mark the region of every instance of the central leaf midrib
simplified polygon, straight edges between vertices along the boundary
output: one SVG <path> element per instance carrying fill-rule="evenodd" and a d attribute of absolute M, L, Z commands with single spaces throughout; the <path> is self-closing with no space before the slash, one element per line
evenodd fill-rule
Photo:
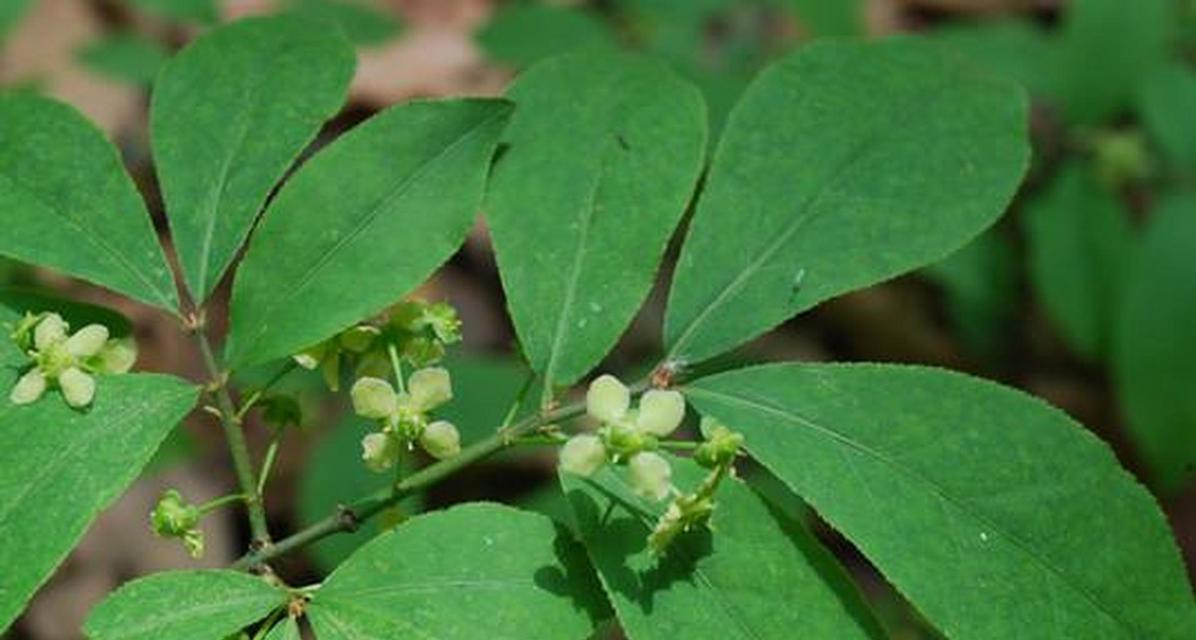
<path fill-rule="evenodd" d="M 1034 550 L 1032 546 L 1018 536 L 1008 531 L 953 497 L 947 490 L 915 470 L 907 467 L 860 442 L 792 411 L 742 397 L 695 387 L 688 387 L 685 392 L 690 395 L 705 396 L 718 400 L 739 405 L 764 413 L 772 414 L 797 425 L 803 425 L 835 442 L 875 460 L 920 484 L 926 486 L 931 494 L 985 528 L 998 532 L 1026 557 L 1055 577 L 1063 584 L 1087 601 L 1100 613 L 1135 636 L 1135 626 L 1119 617 L 1084 586 L 1075 582 L 1070 576 Z M 802 493 L 770 465 L 766 465 L 795 492 Z M 750 443 L 746 446 L 752 450 Z"/>

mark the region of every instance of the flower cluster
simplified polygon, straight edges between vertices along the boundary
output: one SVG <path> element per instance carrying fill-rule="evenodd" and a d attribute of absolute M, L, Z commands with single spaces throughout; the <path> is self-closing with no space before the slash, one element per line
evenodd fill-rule
<path fill-rule="evenodd" d="M 586 396 L 587 414 L 603 423 L 597 433 L 573 436 L 562 448 L 560 459 L 562 470 L 579 475 L 589 476 L 608 463 L 626 464 L 633 489 L 641 496 L 654 500 L 663 500 L 676 490 L 671 485 L 671 468 L 667 460 L 655 452 L 658 447 L 658 439 L 668 436 L 678 428 L 685 416 L 685 400 L 678 391 L 652 389 L 641 396 L 638 408 L 631 408 L 630 390 L 614 376 L 603 375 L 592 382 Z"/>
<path fill-rule="evenodd" d="M 293 357 L 296 363 L 309 370 L 320 370 L 329 389 L 339 391 L 342 366 L 347 360 L 355 361 L 355 377 L 385 377 L 390 368 L 390 350 L 394 349 L 398 356 L 416 367 L 425 367 L 441 362 L 447 346 L 460 341 L 460 322 L 456 310 L 445 302 L 430 303 L 419 300 L 399 302 L 373 321 L 352 327 L 328 340 L 307 349 Z"/>
<path fill-rule="evenodd" d="M 417 441 L 428 454 L 438 459 L 446 459 L 460 452 L 460 436 L 454 424 L 443 420 L 430 420 L 428 413 L 452 399 L 451 377 L 448 371 L 440 367 L 428 367 L 416 371 L 410 376 L 403 391 L 397 392 L 387 380 L 374 377 L 363 377 L 354 384 L 350 396 L 357 415 L 379 421 L 380 431 L 368 435 L 362 440 L 363 460 L 370 469 L 381 472 L 391 468 L 396 464 L 403 447 L 411 449 Z"/>
<path fill-rule="evenodd" d="M 36 402 L 49 388 L 57 388 L 68 405 L 79 410 L 91 404 L 95 395 L 96 385 L 93 373 L 125 373 L 131 369 L 136 359 L 136 348 L 131 338 L 112 339 L 107 328 L 99 324 L 89 324 L 70 335 L 68 323 L 56 313 L 27 314 L 15 327 L 10 336 L 17 345 L 29 358 L 32 366 L 21 377 L 10 393 L 10 402 L 20 405 Z"/>
<path fill-rule="evenodd" d="M 151 530 L 160 537 L 180 539 L 192 557 L 197 558 L 202 556 L 204 548 L 203 534 L 197 527 L 203 514 L 200 508 L 185 502 L 178 490 L 170 489 L 165 491 L 150 515 Z"/>

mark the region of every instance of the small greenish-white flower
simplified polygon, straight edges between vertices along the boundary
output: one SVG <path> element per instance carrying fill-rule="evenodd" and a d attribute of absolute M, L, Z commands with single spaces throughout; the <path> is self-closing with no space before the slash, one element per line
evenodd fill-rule
<path fill-rule="evenodd" d="M 377 472 L 383 472 L 393 467 L 398 461 L 401 451 L 399 444 L 392 434 L 384 432 L 367 434 L 362 441 L 362 459 L 370 470 Z"/>
<path fill-rule="evenodd" d="M 676 430 L 684 419 L 686 404 L 682 394 L 673 390 L 662 390 L 654 389 L 646 392 L 640 399 L 639 410 L 636 416 L 636 424 L 639 430 L 660 437 L 668 436 Z"/>
<path fill-rule="evenodd" d="M 667 460 L 655 452 L 640 452 L 631 457 L 627 464 L 629 481 L 632 488 L 637 494 L 645 498 L 657 501 L 663 500 L 669 496 L 672 490 L 671 477 L 672 472 L 671 467 Z"/>
<path fill-rule="evenodd" d="M 88 325 L 70 335 L 68 323 L 56 313 L 36 314 L 26 314 L 11 335 L 12 339 L 26 351 L 33 365 L 18 381 L 10 393 L 10 401 L 17 405 L 34 403 L 50 388 L 58 388 L 68 405 L 77 409 L 86 408 L 94 400 L 96 385 L 92 373 L 123 373 L 129 370 L 136 358 L 135 346 L 130 338 L 112 339 L 108 328 L 97 324 Z"/>
<path fill-rule="evenodd" d="M 373 344 L 375 339 L 382 334 L 379 328 L 370 325 L 359 325 L 346 330 L 339 335 L 339 342 L 341 347 L 351 352 L 360 354 L 368 351 Z"/>
<path fill-rule="evenodd" d="M 607 463 L 607 451 L 601 439 L 593 434 L 580 434 L 569 439 L 562 448 L 560 454 L 560 468 L 564 471 L 577 475 L 589 477 Z"/>
<path fill-rule="evenodd" d="M 430 367 L 415 371 L 409 378 L 407 386 L 413 408 L 418 411 L 425 412 L 436 408 L 446 403 L 452 399 L 451 377 L 448 371 L 441 367 Z"/>
<path fill-rule="evenodd" d="M 603 422 L 618 422 L 623 420 L 627 414 L 630 406 L 630 391 L 621 381 L 609 374 L 604 374 L 592 382 L 587 390 L 586 401 L 587 413 L 592 417 Z"/>
<path fill-rule="evenodd" d="M 202 532 L 197 528 L 202 515 L 199 508 L 185 502 L 178 490 L 170 489 L 164 493 L 150 515 L 151 530 L 159 537 L 180 539 L 193 557 L 197 558 L 203 555 L 204 546 Z"/>
<path fill-rule="evenodd" d="M 378 378 L 364 377 L 357 380 L 351 390 L 350 394 L 355 413 L 363 417 L 374 419 L 385 419 L 398 412 L 398 395 L 388 381 Z"/>
<path fill-rule="evenodd" d="M 448 421 L 438 420 L 427 425 L 420 437 L 420 443 L 426 452 L 433 457 L 441 460 L 453 457 L 459 454 L 461 449 L 460 434 L 454 425 Z"/>

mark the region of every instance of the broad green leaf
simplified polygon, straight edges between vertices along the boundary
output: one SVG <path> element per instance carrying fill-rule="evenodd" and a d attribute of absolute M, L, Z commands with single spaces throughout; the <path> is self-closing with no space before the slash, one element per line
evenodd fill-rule
<path fill-rule="evenodd" d="M 72 328 L 76 330 L 89 324 L 98 323 L 107 327 L 113 337 L 124 337 L 131 333 L 132 328 L 128 319 L 116 312 L 106 308 L 48 296 L 38 292 L 17 288 L 0 287 L 0 369 L 20 368 L 28 364 L 28 358 L 9 337 L 11 332 L 26 313 L 55 312 L 62 316 Z M 0 400 L 6 398 L 7 394 L 0 394 Z M 0 377 L 2 381 L 9 382 L 7 377 Z M 10 372 L 4 371 L 5 376 Z"/>
<path fill-rule="evenodd" d="M 9 625 L 27 601 L 66 556 L 95 517 L 122 493 L 153 455 L 160 442 L 194 406 L 198 389 L 169 376 L 142 374 L 97 377 L 98 387 L 93 405 L 85 413 L 72 410 L 55 394 L 48 394 L 33 405 L 13 406 L 6 398 L 17 376 L 14 369 L 0 369 L 0 439 L 0 541 L 0 619 L 0 631 Z"/>
<path fill-rule="evenodd" d="M 291 618 L 287 618 L 273 627 L 270 632 L 266 635 L 264 640 L 302 640 L 300 628 L 295 619 Z"/>
<path fill-rule="evenodd" d="M 607 467 L 589 480 L 566 474 L 560 476 L 584 543 L 630 640 L 719 637 L 730 640 L 880 638 L 884 636 L 843 569 L 804 527 L 772 508 L 765 500 L 736 479 L 725 479 L 716 496 L 716 508 L 708 528 L 699 528 L 678 537 L 662 557 L 653 556 L 645 540 L 668 503 L 651 503 L 637 496 L 624 479 L 624 472 Z M 674 482 L 682 491 L 695 489 L 707 472 L 689 460 L 671 457 Z"/>
<path fill-rule="evenodd" d="M 1129 215 L 1117 198 L 1084 166 L 1073 164 L 1064 167 L 1041 196 L 1027 205 L 1024 220 L 1029 257 L 1029 275 L 1037 293 L 1049 316 L 1071 348 L 1088 359 L 1099 359 L 1108 352 L 1123 276 L 1125 258 L 1133 242 Z"/>
<path fill-rule="evenodd" d="M 149 14 L 180 23 L 190 23 L 207 25 L 217 22 L 220 13 L 216 0 L 127 0 L 134 6 Z"/>
<path fill-rule="evenodd" d="M 957 333 L 967 346 L 986 358 L 997 358 L 1010 340 L 1009 325 L 1013 322 L 1019 299 L 1018 257 L 1009 241 L 994 229 L 990 230 L 947 258 L 927 268 L 924 273 L 941 287 L 946 299 L 945 306 Z"/>
<path fill-rule="evenodd" d="M 699 410 L 744 433 L 748 451 L 813 506 L 824 519 L 850 539 L 912 603 L 950 638 L 1185 638 L 1196 626 L 1196 607 L 1180 556 L 1162 513 L 1150 494 L 1121 468 L 1109 448 L 1062 413 L 1027 395 L 989 382 L 942 370 L 906 366 L 785 364 L 744 369 L 699 380 L 684 391 Z"/>
<path fill-rule="evenodd" d="M 345 40 L 319 23 L 292 17 L 246 19 L 215 30 L 197 40 L 168 62 L 155 85 L 151 110 L 151 131 L 155 160 L 173 236 L 187 285 L 197 302 L 208 297 L 248 235 L 269 193 L 324 124 L 342 106 L 354 66 L 353 52 Z"/>
<path fill-rule="evenodd" d="M 394 473 L 379 473 L 369 470 L 362 460 L 362 438 L 377 428 L 375 423 L 355 416 L 350 416 L 339 421 L 311 447 L 299 481 L 296 507 L 302 524 L 311 525 L 334 513 L 338 505 L 347 504 L 361 497 L 386 488 L 394 481 Z M 326 538 L 306 548 L 306 552 L 320 569 L 329 573 L 361 546 L 384 530 L 386 517 L 379 517 L 362 524 L 356 531 Z M 390 519 L 397 515 L 406 517 L 423 510 L 422 496 L 414 496 L 401 502 Z M 406 474 L 414 470 L 414 458 L 405 455 L 402 463 Z"/>
<path fill-rule="evenodd" d="M 584 48 L 614 45 L 612 34 L 600 18 L 583 9 L 535 4 L 514 4 L 504 6 L 478 36 L 480 45 L 488 56 L 498 61 L 520 67 L 525 67 L 550 56 Z"/>
<path fill-rule="evenodd" d="M 27 262 L 46 266 L 106 287 L 146 303 L 172 311 L 178 306 L 174 283 L 143 201 L 121 164 L 119 154 L 102 133 L 69 105 L 29 94 L 0 94 L 0 218 L 5 222 L 0 238 L 0 254 Z"/>
<path fill-rule="evenodd" d="M 930 37 L 938 43 L 955 50 L 969 62 L 993 74 L 1019 83 L 1035 97 L 1055 96 L 1057 79 L 1053 75 L 1052 62 L 1057 43 L 1049 33 L 1029 21 L 1015 20 L 999 20 L 950 24 L 931 33 Z"/>
<path fill-rule="evenodd" d="M 396 37 L 401 29 L 401 24 L 391 12 L 382 10 L 374 4 L 351 0 L 292 0 L 292 4 L 296 5 L 294 11 L 306 18 L 334 25 L 356 46 L 369 46 L 382 44 Z"/>
<path fill-rule="evenodd" d="M 1143 125 L 1170 162 L 1189 172 L 1196 172 L 1196 118 L 1191 117 L 1196 111 L 1196 73 L 1188 67 L 1173 63 L 1162 68 L 1152 75 L 1146 83 L 1140 100 Z"/>
<path fill-rule="evenodd" d="M 1055 74 L 1058 79 L 1061 103 L 1066 116 L 1076 124 L 1091 125 L 1118 115 L 1130 106 L 1142 81 L 1156 67 L 1166 60 L 1173 19 L 1171 0 L 1072 0 L 1068 4 L 1064 17 Z"/>
<path fill-rule="evenodd" d="M 564 640 L 586 638 L 607 606 L 584 554 L 570 535 L 547 518 L 498 505 L 476 503 L 418 517 L 369 542 L 326 579 L 306 610 L 320 640 L 386 640 L 402 637 L 449 638 L 456 640 L 490 640 L 494 638 L 550 638 Z"/>
<path fill-rule="evenodd" d="M 588 372 L 612 348 L 650 291 L 663 251 L 689 201 L 704 158 L 705 114 L 700 93 L 657 62 L 620 53 L 587 51 L 553 58 L 525 72 L 507 93 L 519 106 L 502 140 L 507 147 L 495 167 L 488 189 L 486 211 L 511 314 L 526 357 L 548 386 L 569 384 Z"/>
<path fill-rule="evenodd" d="M 240 367 L 295 353 L 386 307 L 417 286 L 461 246 L 477 212 L 491 155 L 513 106 L 501 100 L 463 99 L 413 102 L 392 107 L 353 129 L 305 164 L 281 190 L 260 222 L 235 280 L 231 308 L 232 360 Z"/>
<path fill-rule="evenodd" d="M 796 14 L 800 23 L 810 35 L 817 37 L 844 36 L 858 36 L 865 35 L 866 29 L 864 18 L 864 3 L 859 0 L 786 0 Z"/>
<path fill-rule="evenodd" d="M 665 338 L 672 358 L 696 362 L 729 350 L 822 301 L 940 259 L 972 239 L 1002 213 L 1028 165 L 1024 94 L 1016 87 L 987 79 L 956 63 L 940 49 L 912 39 L 900 38 L 877 43 L 817 42 L 780 61 L 758 76 L 731 115 L 677 265 L 665 321 Z"/>
<path fill-rule="evenodd" d="M 271 611 L 286 604 L 288 599 L 286 591 L 270 585 L 261 577 L 227 570 L 201 570 L 156 573 L 130 582 L 111 594 L 88 615 L 84 630 L 90 640 L 154 640 L 164 638 L 175 640 L 211 640 L 236 632 L 268 615 Z"/>
<path fill-rule="evenodd" d="M 1159 487 L 1168 492 L 1180 489 L 1196 470 L 1196 346 L 1192 332 L 1196 322 L 1196 260 L 1192 259 L 1196 241 L 1196 196 L 1188 194 L 1165 199 L 1155 210 L 1130 266 L 1115 326 L 1114 371 L 1116 387 L 1128 421 L 1129 432 Z"/>
<path fill-rule="evenodd" d="M 112 79 L 137 85 L 148 86 L 152 84 L 157 73 L 167 58 L 166 49 L 159 43 L 142 35 L 130 31 L 111 34 L 88 44 L 79 53 L 80 60 L 92 71 Z"/>

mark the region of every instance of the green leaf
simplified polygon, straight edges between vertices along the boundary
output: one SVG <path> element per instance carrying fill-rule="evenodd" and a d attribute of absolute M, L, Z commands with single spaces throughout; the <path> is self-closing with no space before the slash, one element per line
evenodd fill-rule
<path fill-rule="evenodd" d="M 493 638 L 527 638 L 580 639 L 588 637 L 598 615 L 607 610 L 592 570 L 576 542 L 548 518 L 493 504 L 470 504 L 415 518 L 366 545 L 325 580 L 306 610 L 320 640 L 376 640 L 413 636 L 462 640 L 489 640 Z"/>
<path fill-rule="evenodd" d="M 1132 3 L 1121 0 L 1073 0 L 1069 4 L 1064 16 L 1056 71 L 1062 104 L 1066 116 L 1075 124 L 1091 125 L 1118 115 L 1130 106 L 1144 77 L 1167 58 L 1171 27 L 1173 6 L 1171 0 L 1138 0 Z"/>
<path fill-rule="evenodd" d="M 582 9 L 534 4 L 511 4 L 504 6 L 478 36 L 480 44 L 490 58 L 519 67 L 525 67 L 551 56 L 583 48 L 614 45 L 612 34 L 599 18 Z"/>
<path fill-rule="evenodd" d="M 1180 638 L 1189 636 L 1196 621 L 1196 608 L 1179 553 L 1160 509 L 1148 492 L 1121 468 L 1109 448 L 1062 413 L 1027 395 L 992 383 L 941 370 L 907 366 L 785 364 L 744 369 L 699 380 L 685 391 L 699 410 L 744 433 L 749 452 L 814 507 L 823 518 L 849 538 L 911 602 L 950 638 Z"/>
<path fill-rule="evenodd" d="M 972 239 L 1001 214 L 1022 177 L 1028 162 L 1025 98 L 1015 86 L 989 80 L 954 62 L 939 49 L 905 37 L 877 43 L 817 42 L 771 66 L 756 79 L 731 115 L 677 265 L 665 321 L 665 338 L 672 358 L 696 362 L 729 350 L 822 301 L 940 259 Z"/>
<path fill-rule="evenodd" d="M 1108 191 L 1085 166 L 1071 164 L 1064 167 L 1041 196 L 1027 205 L 1024 220 L 1029 257 L 1029 273 L 1031 281 L 1049 316 L 1071 348 L 1084 357 L 1094 360 L 1103 357 L 1110 347 L 1112 327 L 1122 283 L 1125 257 L 1133 242 L 1128 213 L 1114 194 Z"/>
<path fill-rule="evenodd" d="M 513 107 L 501 100 L 463 99 L 413 102 L 392 107 L 355 128 L 306 163 L 275 197 L 252 239 L 234 285 L 231 315 L 232 360 L 239 366 L 260 363 L 301 350 L 386 307 L 417 286 L 459 248 L 474 220 L 491 156 Z"/>
<path fill-rule="evenodd" d="M 1114 352 L 1114 379 L 1128 421 L 1129 433 L 1152 472 L 1153 478 L 1165 492 L 1180 489 L 1196 470 L 1196 364 L 1196 343 L 1192 338 L 1192 327 L 1196 325 L 1196 264 L 1192 252 L 1196 242 L 1196 195 L 1170 196 L 1157 207 L 1132 260 L 1116 320 Z"/>
<path fill-rule="evenodd" d="M 269 633 L 265 636 L 265 640 L 302 640 L 300 628 L 295 619 L 291 618 L 287 618 L 273 627 Z"/>
<path fill-rule="evenodd" d="M 152 84 L 159 69 L 165 63 L 168 54 L 163 46 L 154 40 L 131 31 L 111 34 L 90 43 L 80 50 L 79 55 L 81 61 L 92 71 L 113 79 L 137 85 L 148 86 Z"/>
<path fill-rule="evenodd" d="M 160 442 L 193 407 L 197 397 L 197 388 L 173 377 L 145 374 L 98 376 L 95 401 L 87 412 L 72 411 L 61 399 L 50 394 L 30 406 L 14 406 L 6 400 L 17 373 L 12 369 L 0 369 L 0 429 L 5 445 L 0 447 L 0 541 L 0 612 L 0 631 L 9 625 L 36 589 L 43 583 L 81 537 L 92 520 L 123 492 L 153 455 Z"/>
<path fill-rule="evenodd" d="M 220 18 L 220 12 L 215 0 L 127 0 L 134 6 L 149 14 L 177 22 L 207 25 L 215 23 Z"/>
<path fill-rule="evenodd" d="M 344 39 L 317 23 L 290 16 L 244 20 L 210 31 L 168 62 L 155 86 L 151 110 L 151 130 L 155 160 L 173 236 L 186 282 L 197 302 L 208 297 L 248 235 L 269 193 L 324 124 L 342 106 L 355 64 L 351 48 Z"/>
<path fill-rule="evenodd" d="M 844 36 L 861 36 L 866 34 L 866 25 L 864 19 L 864 3 L 859 0 L 786 0 L 798 17 L 799 21 L 811 35 L 819 37 Z"/>
<path fill-rule="evenodd" d="M 1019 83 L 1034 96 L 1054 96 L 1057 80 L 1052 73 L 1051 63 L 1055 56 L 1056 42 L 1047 32 L 1028 20 L 1002 20 L 950 24 L 929 34 L 934 41 L 956 51 L 969 62 L 992 74 Z"/>
<path fill-rule="evenodd" d="M 463 445 L 467 446 L 494 434 L 511 408 L 531 373 L 526 366 L 512 357 L 499 358 L 472 354 L 459 353 L 450 355 L 443 365 L 450 370 L 455 399 L 435 410 L 435 417 L 453 422 L 459 429 Z M 516 411 L 516 419 L 539 407 L 534 399 L 525 397 L 521 406 Z"/>
<path fill-rule="evenodd" d="M 1011 333 L 1009 329 L 1019 302 L 1018 256 L 1008 240 L 994 229 L 989 230 L 947 258 L 927 268 L 923 273 L 945 290 L 946 307 L 956 331 L 965 344 L 982 356 L 991 359 L 1000 356 L 1010 340 Z"/>
<path fill-rule="evenodd" d="M 349 416 L 338 422 L 312 446 L 299 481 L 297 507 L 301 523 L 311 525 L 333 514 L 338 505 L 347 504 L 360 497 L 384 489 L 394 481 L 394 473 L 377 473 L 369 470 L 362 460 L 362 437 L 377 429 L 376 423 L 354 416 Z M 326 538 L 306 548 L 306 552 L 320 569 L 329 573 L 360 547 L 386 529 L 380 517 L 362 524 L 357 530 Z M 413 496 L 397 504 L 398 513 L 408 516 L 423 510 L 422 496 Z M 402 460 L 405 474 L 414 470 L 413 456 L 404 456 Z"/>
<path fill-rule="evenodd" d="M 333 25 L 343 33 L 355 46 L 369 46 L 382 44 L 396 37 L 401 29 L 401 24 L 395 16 L 374 6 L 352 1 L 318 0 L 293 0 L 292 4 L 297 5 L 294 12 L 308 19 Z"/>
<path fill-rule="evenodd" d="M 716 507 L 709 526 L 680 535 L 659 559 L 646 546 L 646 539 L 667 504 L 649 502 L 637 496 L 624 479 L 624 472 L 607 467 L 590 479 L 564 474 L 560 476 L 584 543 L 630 640 L 689 638 L 763 639 L 819 638 L 836 639 L 885 637 L 842 568 L 802 525 L 784 516 L 739 480 L 725 478 L 716 495 Z M 670 456 L 675 484 L 684 492 L 700 484 L 706 472 L 691 461 Z"/>
<path fill-rule="evenodd" d="M 0 238 L 0 254 L 31 263 L 43 265 L 92 282 L 147 303 L 173 312 L 178 303 L 173 280 L 142 199 L 127 174 L 115 149 L 94 126 L 70 106 L 49 99 L 27 94 L 0 95 L 0 216 L 5 222 Z"/>
<path fill-rule="evenodd" d="M 161 572 L 129 582 L 111 594 L 90 613 L 83 628 L 89 640 L 151 640 L 165 638 L 176 640 L 213 640 L 238 631 L 287 603 L 288 594 L 283 590 L 270 585 L 261 577 L 227 570 Z"/>
<path fill-rule="evenodd" d="M 570 384 L 590 370 L 614 345 L 649 292 L 664 249 L 688 203 L 702 165 L 705 146 L 705 113 L 700 93 L 658 62 L 624 54 L 588 51 L 553 58 L 525 72 L 507 93 L 519 106 L 503 139 L 508 147 L 494 168 L 485 206 L 509 307 L 526 357 L 548 386 Z"/>
<path fill-rule="evenodd" d="M 1146 83 L 1140 100 L 1143 125 L 1170 162 L 1189 172 L 1196 172 L 1196 120 L 1190 116 L 1196 112 L 1196 73 L 1182 64 L 1171 64 L 1160 69 L 1150 77 Z"/>

